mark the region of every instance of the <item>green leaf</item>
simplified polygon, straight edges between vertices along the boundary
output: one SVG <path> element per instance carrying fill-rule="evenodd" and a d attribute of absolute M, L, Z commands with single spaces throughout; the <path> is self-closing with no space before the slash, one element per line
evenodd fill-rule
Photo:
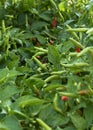
<path fill-rule="evenodd" d="M 0 72 L 0 82 L 3 82 L 6 78 L 9 72 L 8 68 L 4 68 L 6 69 L 1 69 Z"/>
<path fill-rule="evenodd" d="M 15 70 L 10 70 L 7 68 L 3 68 L 5 69 L 0 69 L 0 83 L 5 82 L 5 80 L 16 76 L 22 74 L 17 71 Z"/>
<path fill-rule="evenodd" d="M 40 30 L 44 27 L 48 25 L 48 23 L 46 22 L 40 21 L 36 21 L 31 25 L 31 29 L 32 31 L 35 30 Z"/>
<path fill-rule="evenodd" d="M 11 69 L 18 67 L 19 62 L 19 58 L 15 53 L 11 52 L 9 52 L 9 58 L 6 63 L 5 63 L 8 68 Z"/>
<path fill-rule="evenodd" d="M 28 99 L 20 102 L 19 106 L 23 108 L 26 106 L 30 105 L 34 105 L 41 104 L 45 102 L 44 100 L 41 100 L 37 98 L 31 98 L 33 99 Z"/>
<path fill-rule="evenodd" d="M 50 14 L 50 12 L 49 11 L 45 11 L 39 15 L 40 19 L 41 17 L 42 19 L 47 21 L 51 21 Z"/>
<path fill-rule="evenodd" d="M 0 130 L 22 130 L 21 126 L 18 121 L 16 117 L 14 116 L 6 116 L 8 117 L 4 117 L 6 118 L 0 122 Z"/>
<path fill-rule="evenodd" d="M 21 5 L 25 12 L 26 11 L 33 9 L 31 8 L 34 7 L 34 0 L 22 0 L 20 4 L 21 4 Z"/>
<path fill-rule="evenodd" d="M 93 104 L 88 104 L 86 108 L 85 107 L 84 111 L 85 118 L 87 122 L 87 127 L 88 127 L 92 124 L 93 118 Z"/>
<path fill-rule="evenodd" d="M 25 74 L 31 72 L 32 72 L 32 68 L 29 68 L 25 66 L 20 66 L 22 67 L 18 67 L 17 69 L 20 73 Z"/>
<path fill-rule="evenodd" d="M 27 106 L 29 107 L 25 107 L 25 108 L 27 112 L 27 113 L 31 113 L 32 117 L 33 116 L 39 115 L 38 114 L 42 108 L 43 106 L 43 104 L 39 103 L 41 104 L 36 103 L 38 104 Z"/>
<path fill-rule="evenodd" d="M 6 76 L 9 78 L 14 77 L 18 75 L 21 75 L 21 73 L 15 70 L 10 70 L 9 72 L 9 76 Z"/>
<path fill-rule="evenodd" d="M 21 96 L 20 99 L 19 97 L 17 101 L 16 99 L 16 102 L 14 104 L 15 107 L 19 107 L 23 108 L 27 106 L 33 106 L 38 104 L 42 104 L 46 102 L 45 100 L 34 97 L 30 96 L 31 95 L 27 95 L 25 96 Z"/>
<path fill-rule="evenodd" d="M 57 48 L 51 45 L 48 45 L 48 58 L 49 62 L 51 62 L 57 70 L 58 68 L 59 70 L 60 64 L 60 55 L 57 49 L 55 49 Z"/>
<path fill-rule="evenodd" d="M 44 80 L 43 80 L 40 78 L 35 78 L 31 76 L 31 77 L 26 80 L 27 87 L 28 85 L 29 87 L 32 86 L 33 88 L 34 85 L 38 87 L 39 88 L 41 88 L 44 84 Z"/>
<path fill-rule="evenodd" d="M 55 111 L 52 104 L 49 104 L 45 105 L 44 107 L 44 104 L 39 115 L 39 118 L 43 120 L 45 122 L 50 126 L 52 126 L 52 128 L 59 126 L 60 126 L 64 125 L 68 123 L 69 119 L 68 117 L 62 115 Z"/>
<path fill-rule="evenodd" d="M 51 84 L 49 85 L 45 88 L 44 89 L 45 92 L 53 90 L 56 90 L 58 88 L 64 88 L 64 86 L 60 84 Z"/>
<path fill-rule="evenodd" d="M 17 87 L 12 84 L 8 85 L 7 87 L 7 85 L 1 88 L 0 89 L 0 100 L 4 101 L 4 100 L 9 98 L 13 96 L 12 95 L 16 94 L 18 92 Z"/>
<path fill-rule="evenodd" d="M 81 116 L 79 114 L 75 113 L 75 114 L 70 115 L 71 120 L 74 125 L 77 129 L 78 130 L 85 130 L 86 126 L 86 122 L 87 123 L 85 119 Z"/>
<path fill-rule="evenodd" d="M 46 44 L 47 41 L 46 41 L 45 37 L 44 37 L 40 35 L 35 35 L 35 36 L 41 44 Z"/>
<path fill-rule="evenodd" d="M 60 52 L 65 53 L 69 52 L 69 51 L 73 46 L 73 44 L 68 41 L 66 43 L 65 41 L 63 45 L 61 44 L 62 45 L 58 45 L 58 48 Z"/>
<path fill-rule="evenodd" d="M 62 130 L 78 130 L 73 126 L 67 126 Z"/>
<path fill-rule="evenodd" d="M 0 123 L 0 130 L 7 130 L 9 129 Z"/>
<path fill-rule="evenodd" d="M 59 10 L 65 12 L 65 8 L 66 10 L 65 5 L 65 1 L 61 2 L 58 6 L 59 6 Z"/>

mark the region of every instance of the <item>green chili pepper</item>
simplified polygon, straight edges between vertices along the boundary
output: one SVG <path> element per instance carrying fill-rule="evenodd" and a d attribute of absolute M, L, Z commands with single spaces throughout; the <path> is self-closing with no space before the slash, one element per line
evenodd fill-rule
<path fill-rule="evenodd" d="M 62 110 L 58 107 L 58 94 L 56 93 L 53 101 L 54 109 L 58 112 L 62 114 L 63 114 Z"/>
<path fill-rule="evenodd" d="M 11 19 L 15 17 L 12 15 L 4 15 L 7 17 Z"/>
<path fill-rule="evenodd" d="M 88 87 L 91 93 L 93 94 L 93 90 L 89 84 Z"/>
<path fill-rule="evenodd" d="M 60 95 L 63 96 L 61 95 L 72 97 L 77 97 L 77 92 L 76 94 L 74 93 L 61 92 L 59 92 Z"/>
<path fill-rule="evenodd" d="M 55 4 L 54 0 L 50 0 L 51 4 L 57 9 L 58 9 L 56 3 Z"/>
<path fill-rule="evenodd" d="M 36 85 L 33 85 L 34 90 L 38 97 L 39 95 L 40 97 L 40 92 L 38 88 L 37 89 Z"/>
<path fill-rule="evenodd" d="M 77 57 L 79 57 L 85 54 L 89 51 L 93 49 L 93 47 L 88 47 L 84 48 L 81 52 L 77 54 Z"/>
<path fill-rule="evenodd" d="M 2 33 L 4 34 L 6 31 L 5 22 L 6 21 L 2 20 Z"/>
<path fill-rule="evenodd" d="M 49 37 L 55 40 L 56 40 L 56 37 L 52 36 L 52 35 L 45 31 L 43 32 Z"/>
<path fill-rule="evenodd" d="M 34 49 L 35 49 L 42 52 L 46 52 L 47 54 L 48 50 L 38 47 L 34 47 Z"/>
<path fill-rule="evenodd" d="M 89 29 L 88 30 L 86 33 L 87 34 L 93 34 L 93 28 Z"/>
<path fill-rule="evenodd" d="M 19 1 L 17 0 L 12 0 L 12 5 L 13 5 L 17 2 Z"/>
<path fill-rule="evenodd" d="M 50 85 L 45 88 L 44 89 L 45 93 L 47 91 L 51 91 L 59 88 L 64 89 L 65 89 L 65 86 L 58 84 L 52 84 Z"/>
<path fill-rule="evenodd" d="M 79 63 L 67 64 L 62 64 L 62 66 L 70 68 L 68 67 L 73 67 L 71 68 L 76 67 L 84 67 L 89 66 L 89 64 L 84 62 L 85 63 L 81 62 Z"/>
<path fill-rule="evenodd" d="M 67 29 L 67 31 L 74 32 L 85 32 L 89 29 L 87 28 L 70 28 L 72 29 Z"/>
<path fill-rule="evenodd" d="M 59 9 L 54 1 L 55 0 L 50 0 L 51 3 L 55 8 L 58 12 L 59 15 L 62 20 L 63 22 L 64 20 L 64 18 Z"/>
<path fill-rule="evenodd" d="M 77 56 L 77 52 L 71 52 L 70 51 L 69 56 Z"/>
<path fill-rule="evenodd" d="M 33 56 L 37 57 L 36 56 L 44 55 L 48 53 L 46 52 L 38 52 Z"/>
<path fill-rule="evenodd" d="M 64 18 L 60 11 L 58 10 L 59 15 L 62 20 L 63 22 L 64 20 Z"/>
<path fill-rule="evenodd" d="M 46 70 L 47 70 L 46 65 L 41 63 L 34 55 L 32 58 L 38 65 L 41 69 Z"/>
<path fill-rule="evenodd" d="M 73 38 L 69 38 L 72 43 L 77 47 L 82 48 L 80 49 L 84 49 L 84 46 L 80 43 L 74 39 Z"/>
<path fill-rule="evenodd" d="M 51 76 L 46 79 L 45 78 L 45 82 L 48 82 L 54 79 L 57 79 L 61 77 L 58 75 L 53 75 Z"/>
<path fill-rule="evenodd" d="M 26 26 L 27 28 L 29 24 L 28 23 L 28 15 L 26 13 L 25 17 L 26 21 L 25 19 Z"/>
<path fill-rule="evenodd" d="M 56 71 L 50 73 L 53 75 L 60 75 L 65 73 L 67 71 L 63 70 L 65 71 Z"/>
<path fill-rule="evenodd" d="M 82 40 L 83 34 L 82 32 L 79 32 L 80 42 Z"/>
<path fill-rule="evenodd" d="M 74 37 L 75 39 L 79 41 L 79 37 L 78 36 L 75 32 L 71 31 L 70 31 Z M 67 29 L 68 27 L 67 31 L 69 31 L 69 29 L 72 29 L 69 25 L 66 25 Z"/>
<path fill-rule="evenodd" d="M 93 130 L 93 127 L 91 127 L 91 130 Z"/>
<path fill-rule="evenodd" d="M 38 118 L 36 120 L 40 126 L 44 128 L 44 130 L 51 130 L 53 129 L 49 126 L 42 120 Z"/>
<path fill-rule="evenodd" d="M 23 107 L 31 105 L 34 106 L 32 105 L 42 104 L 46 102 L 47 101 L 37 98 L 34 98 L 25 100 L 22 101 L 18 104 L 20 108 L 25 108 Z"/>
<path fill-rule="evenodd" d="M 21 111 L 15 110 L 11 110 L 12 115 L 13 113 L 16 114 L 17 114 L 31 121 L 31 122 L 35 122 L 33 119 L 28 117 L 27 114 L 22 113 Z"/>

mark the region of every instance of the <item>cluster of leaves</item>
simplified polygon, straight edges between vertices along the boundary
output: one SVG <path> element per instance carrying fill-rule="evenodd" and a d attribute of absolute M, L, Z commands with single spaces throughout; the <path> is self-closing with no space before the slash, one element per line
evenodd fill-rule
<path fill-rule="evenodd" d="M 1 22 L 0 31 L 0 129 L 3 130 L 89 130 L 93 130 L 93 87 L 92 89 L 93 81 L 93 48 L 92 44 L 93 40 L 93 0 L 43 0 L 0 0 L 0 24 Z"/>

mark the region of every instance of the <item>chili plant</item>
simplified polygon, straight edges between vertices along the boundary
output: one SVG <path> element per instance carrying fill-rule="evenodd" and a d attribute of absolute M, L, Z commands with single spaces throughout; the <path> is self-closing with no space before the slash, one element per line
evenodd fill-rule
<path fill-rule="evenodd" d="M 93 38 L 93 30 L 92 26 L 93 22 L 92 19 L 93 15 L 92 6 L 93 2 L 86 0 L 80 0 L 76 1 L 72 0 L 44 0 L 46 1 L 38 0 L 6 0 L 0 2 L 0 68 L 0 129 L 5 130 L 93 130 L 93 86 L 93 48 L 92 44 Z"/>

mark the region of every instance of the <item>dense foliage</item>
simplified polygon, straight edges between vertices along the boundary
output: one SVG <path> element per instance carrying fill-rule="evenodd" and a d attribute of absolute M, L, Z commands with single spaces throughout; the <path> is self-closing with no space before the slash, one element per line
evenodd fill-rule
<path fill-rule="evenodd" d="M 1 0 L 0 3 L 0 130 L 93 130 L 93 44 L 93 4 L 93 0 Z"/>

